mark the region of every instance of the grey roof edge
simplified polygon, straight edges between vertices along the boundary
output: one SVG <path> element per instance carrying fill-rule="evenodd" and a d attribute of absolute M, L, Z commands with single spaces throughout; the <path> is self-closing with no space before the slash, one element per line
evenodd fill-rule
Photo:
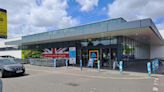
<path fill-rule="evenodd" d="M 151 28 L 151 29 L 156 35 L 160 40 L 164 40 L 163 39 L 161 35 L 155 25 L 151 18 L 148 18 L 144 19 L 140 19 L 132 21 L 130 21 L 126 22 L 126 21 L 120 24 L 124 24 L 122 25 L 127 24 L 136 23 L 138 24 L 134 27 L 137 28 L 147 27 Z M 62 30 L 74 28 L 80 27 L 93 24 L 100 23 L 112 20 L 121 19 L 125 20 L 122 18 L 115 18 L 117 19 L 112 19 L 103 21 L 95 22 L 96 23 L 91 23 L 87 24 L 74 27 L 67 28 L 61 29 L 59 29 L 59 31 Z M 52 31 L 45 32 L 37 34 L 36 34 L 25 36 L 24 35 L 25 38 L 28 37 L 32 36 L 45 34 L 51 32 L 55 31 L 54 30 Z M 115 30 L 121 30 L 121 28 L 119 29 L 116 28 Z M 24 43 L 26 42 L 20 41 Z M 129 27 L 129 25 L 126 26 Z M 133 26 L 132 28 L 134 28 Z M 124 29 L 123 27 L 122 29 Z"/>
<path fill-rule="evenodd" d="M 152 25 L 151 27 L 153 30 L 158 36 L 161 40 L 164 40 L 162 36 L 154 23 L 150 17 L 150 21 Z"/>
<path fill-rule="evenodd" d="M 115 18 L 111 19 L 101 20 L 88 23 L 79 25 L 77 26 L 70 27 L 58 29 L 45 32 L 35 34 L 27 35 L 28 36 L 36 35 L 45 33 L 49 33 L 50 32 L 63 30 L 70 29 L 74 28 L 81 27 L 85 26 L 99 23 L 104 22 L 106 22 L 114 20 L 120 20 L 118 19 L 125 21 L 123 22 L 127 22 L 124 18 L 120 17 L 119 18 Z M 23 36 L 21 37 L 25 37 L 27 36 Z"/>
<path fill-rule="evenodd" d="M 149 27 L 156 35 L 160 40 L 164 41 L 163 37 L 162 36 L 156 26 L 151 18 L 144 18 L 146 19 L 141 19 L 130 21 L 127 22 L 127 23 L 140 21 L 140 28 L 145 27 Z M 147 21 L 147 24 L 144 24 L 144 21 Z M 150 25 L 147 25 L 148 24 Z"/>

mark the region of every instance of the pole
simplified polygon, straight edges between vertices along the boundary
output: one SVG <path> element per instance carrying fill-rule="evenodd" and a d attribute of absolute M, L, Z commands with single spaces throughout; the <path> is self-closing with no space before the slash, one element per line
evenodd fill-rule
<path fill-rule="evenodd" d="M 123 71 L 123 61 L 120 61 L 119 64 L 119 68 L 121 75 Z"/>
<path fill-rule="evenodd" d="M 56 69 L 56 59 L 54 59 L 54 69 Z"/>
<path fill-rule="evenodd" d="M 82 72 L 82 60 L 80 60 L 80 69 Z"/>
<path fill-rule="evenodd" d="M 147 67 L 148 73 L 148 77 L 151 77 L 151 63 L 149 62 L 147 62 Z"/>
<path fill-rule="evenodd" d="M 100 61 L 99 59 L 97 64 L 98 70 L 99 73 L 100 71 Z"/>
<path fill-rule="evenodd" d="M 68 61 L 67 58 L 65 64 L 66 62 L 66 67 L 68 70 Z"/>

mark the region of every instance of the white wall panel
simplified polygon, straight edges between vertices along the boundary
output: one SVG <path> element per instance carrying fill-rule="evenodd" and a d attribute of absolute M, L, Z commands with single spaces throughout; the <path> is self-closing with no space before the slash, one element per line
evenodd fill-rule
<path fill-rule="evenodd" d="M 7 55 L 8 55 L 12 56 L 16 58 L 22 58 L 22 55 L 21 50 L 12 50 L 8 51 L 0 51 L 0 56 Z"/>

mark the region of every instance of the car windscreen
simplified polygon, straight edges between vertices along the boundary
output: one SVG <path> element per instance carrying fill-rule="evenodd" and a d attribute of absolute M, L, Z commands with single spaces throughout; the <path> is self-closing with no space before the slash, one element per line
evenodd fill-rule
<path fill-rule="evenodd" d="M 16 62 L 14 60 L 10 59 L 0 59 L 0 65 L 7 65 L 12 64 L 16 64 Z"/>

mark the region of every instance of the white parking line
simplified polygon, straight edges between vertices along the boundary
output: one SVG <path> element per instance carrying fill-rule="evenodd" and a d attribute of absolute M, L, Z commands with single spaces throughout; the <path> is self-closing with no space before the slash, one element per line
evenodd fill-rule
<path fill-rule="evenodd" d="M 157 87 L 153 87 L 153 92 L 158 92 L 158 88 Z"/>
<path fill-rule="evenodd" d="M 159 89 L 158 88 L 159 82 L 159 78 L 156 78 L 155 76 L 154 81 L 154 85 L 152 90 L 154 91 L 152 92 L 158 92 Z"/>
<path fill-rule="evenodd" d="M 154 86 L 158 86 L 158 83 L 154 83 Z"/>

